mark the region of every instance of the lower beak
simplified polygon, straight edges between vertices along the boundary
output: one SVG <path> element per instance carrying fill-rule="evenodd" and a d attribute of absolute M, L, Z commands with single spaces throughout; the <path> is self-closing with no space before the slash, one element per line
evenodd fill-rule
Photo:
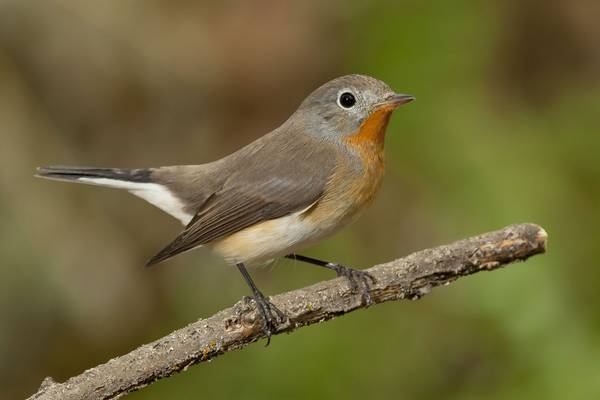
<path fill-rule="evenodd" d="M 401 94 L 394 94 L 381 103 L 377 104 L 376 108 L 390 109 L 392 110 L 397 108 L 402 105 L 415 100 L 415 97 L 411 95 Z"/>

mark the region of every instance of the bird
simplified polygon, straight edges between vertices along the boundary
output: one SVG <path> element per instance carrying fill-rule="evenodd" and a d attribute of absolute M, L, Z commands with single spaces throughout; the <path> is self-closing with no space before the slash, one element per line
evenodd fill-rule
<path fill-rule="evenodd" d="M 282 256 L 333 270 L 339 276 L 347 276 L 353 290 L 359 290 L 367 306 L 371 301 L 367 288 L 376 281 L 368 272 L 339 264 L 301 255 L 296 252 L 330 236 L 349 224 L 372 202 L 381 185 L 384 169 L 384 144 L 386 131 L 392 111 L 416 98 L 411 95 L 396 93 L 385 82 L 367 75 L 353 74 L 339 77 L 325 83 L 309 94 L 287 120 L 275 129 L 231 154 L 215 161 L 197 165 L 182 165 L 132 169 L 65 166 L 38 167 L 36 177 L 124 189 L 154 205 L 179 220 L 186 228 L 145 264 L 150 266 L 163 262 L 179 254 L 201 247 L 207 247 L 223 258 L 227 264 L 237 267 L 250 289 L 268 344 L 279 323 L 285 321 L 285 315 L 260 291 L 247 270 L 247 266 L 262 265 Z"/>

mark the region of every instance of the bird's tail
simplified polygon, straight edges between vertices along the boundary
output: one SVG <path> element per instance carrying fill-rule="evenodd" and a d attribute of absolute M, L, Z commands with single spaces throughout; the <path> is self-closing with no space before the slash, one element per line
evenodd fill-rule
<path fill-rule="evenodd" d="M 140 188 L 139 184 L 152 183 L 152 169 L 127 169 L 107 168 L 85 167 L 57 166 L 51 166 L 47 167 L 38 167 L 36 176 L 54 180 L 83 183 L 132 190 Z"/>
<path fill-rule="evenodd" d="M 127 190 L 131 193 L 147 201 L 180 220 L 183 224 L 187 224 L 192 217 L 181 200 L 166 183 L 161 182 L 152 175 L 157 169 L 152 168 L 140 169 L 127 169 L 84 167 L 56 166 L 49 167 L 38 167 L 36 176 L 54 180 L 89 184 Z"/>

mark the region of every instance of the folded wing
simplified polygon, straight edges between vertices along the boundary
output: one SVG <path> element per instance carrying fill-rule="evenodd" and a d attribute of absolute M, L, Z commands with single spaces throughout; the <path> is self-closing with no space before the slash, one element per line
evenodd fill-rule
<path fill-rule="evenodd" d="M 301 142 L 295 144 L 297 148 L 287 149 L 285 157 L 277 153 L 282 147 L 271 141 L 272 145 L 258 148 L 241 155 L 230 167 L 230 175 L 219 190 L 214 192 L 204 203 L 182 233 L 172 242 L 147 262 L 147 266 L 153 265 L 186 251 L 242 230 L 260 222 L 281 217 L 306 208 L 317 201 L 323 194 L 334 169 L 335 162 L 326 146 L 306 146 Z"/>

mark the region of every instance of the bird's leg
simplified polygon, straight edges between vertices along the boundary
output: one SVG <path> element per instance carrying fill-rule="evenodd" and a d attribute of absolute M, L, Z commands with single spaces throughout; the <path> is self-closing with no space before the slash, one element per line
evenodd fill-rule
<path fill-rule="evenodd" d="M 360 290 L 364 301 L 367 306 L 371 304 L 371 298 L 369 292 L 370 284 L 374 284 L 376 281 L 374 277 L 369 273 L 365 271 L 344 266 L 340 264 L 334 263 L 296 254 L 289 254 L 284 257 L 331 269 L 335 271 L 338 276 L 346 276 L 350 282 L 352 290 L 357 291 L 359 288 L 358 281 L 362 283 Z"/>
<path fill-rule="evenodd" d="M 271 336 L 275 330 L 278 323 L 285 321 L 285 314 L 267 299 L 257 287 L 245 267 L 243 263 L 236 264 L 244 279 L 252 291 L 257 310 L 261 317 L 262 323 L 262 328 L 264 333 L 267 337 L 267 346 L 269 345 Z"/>

